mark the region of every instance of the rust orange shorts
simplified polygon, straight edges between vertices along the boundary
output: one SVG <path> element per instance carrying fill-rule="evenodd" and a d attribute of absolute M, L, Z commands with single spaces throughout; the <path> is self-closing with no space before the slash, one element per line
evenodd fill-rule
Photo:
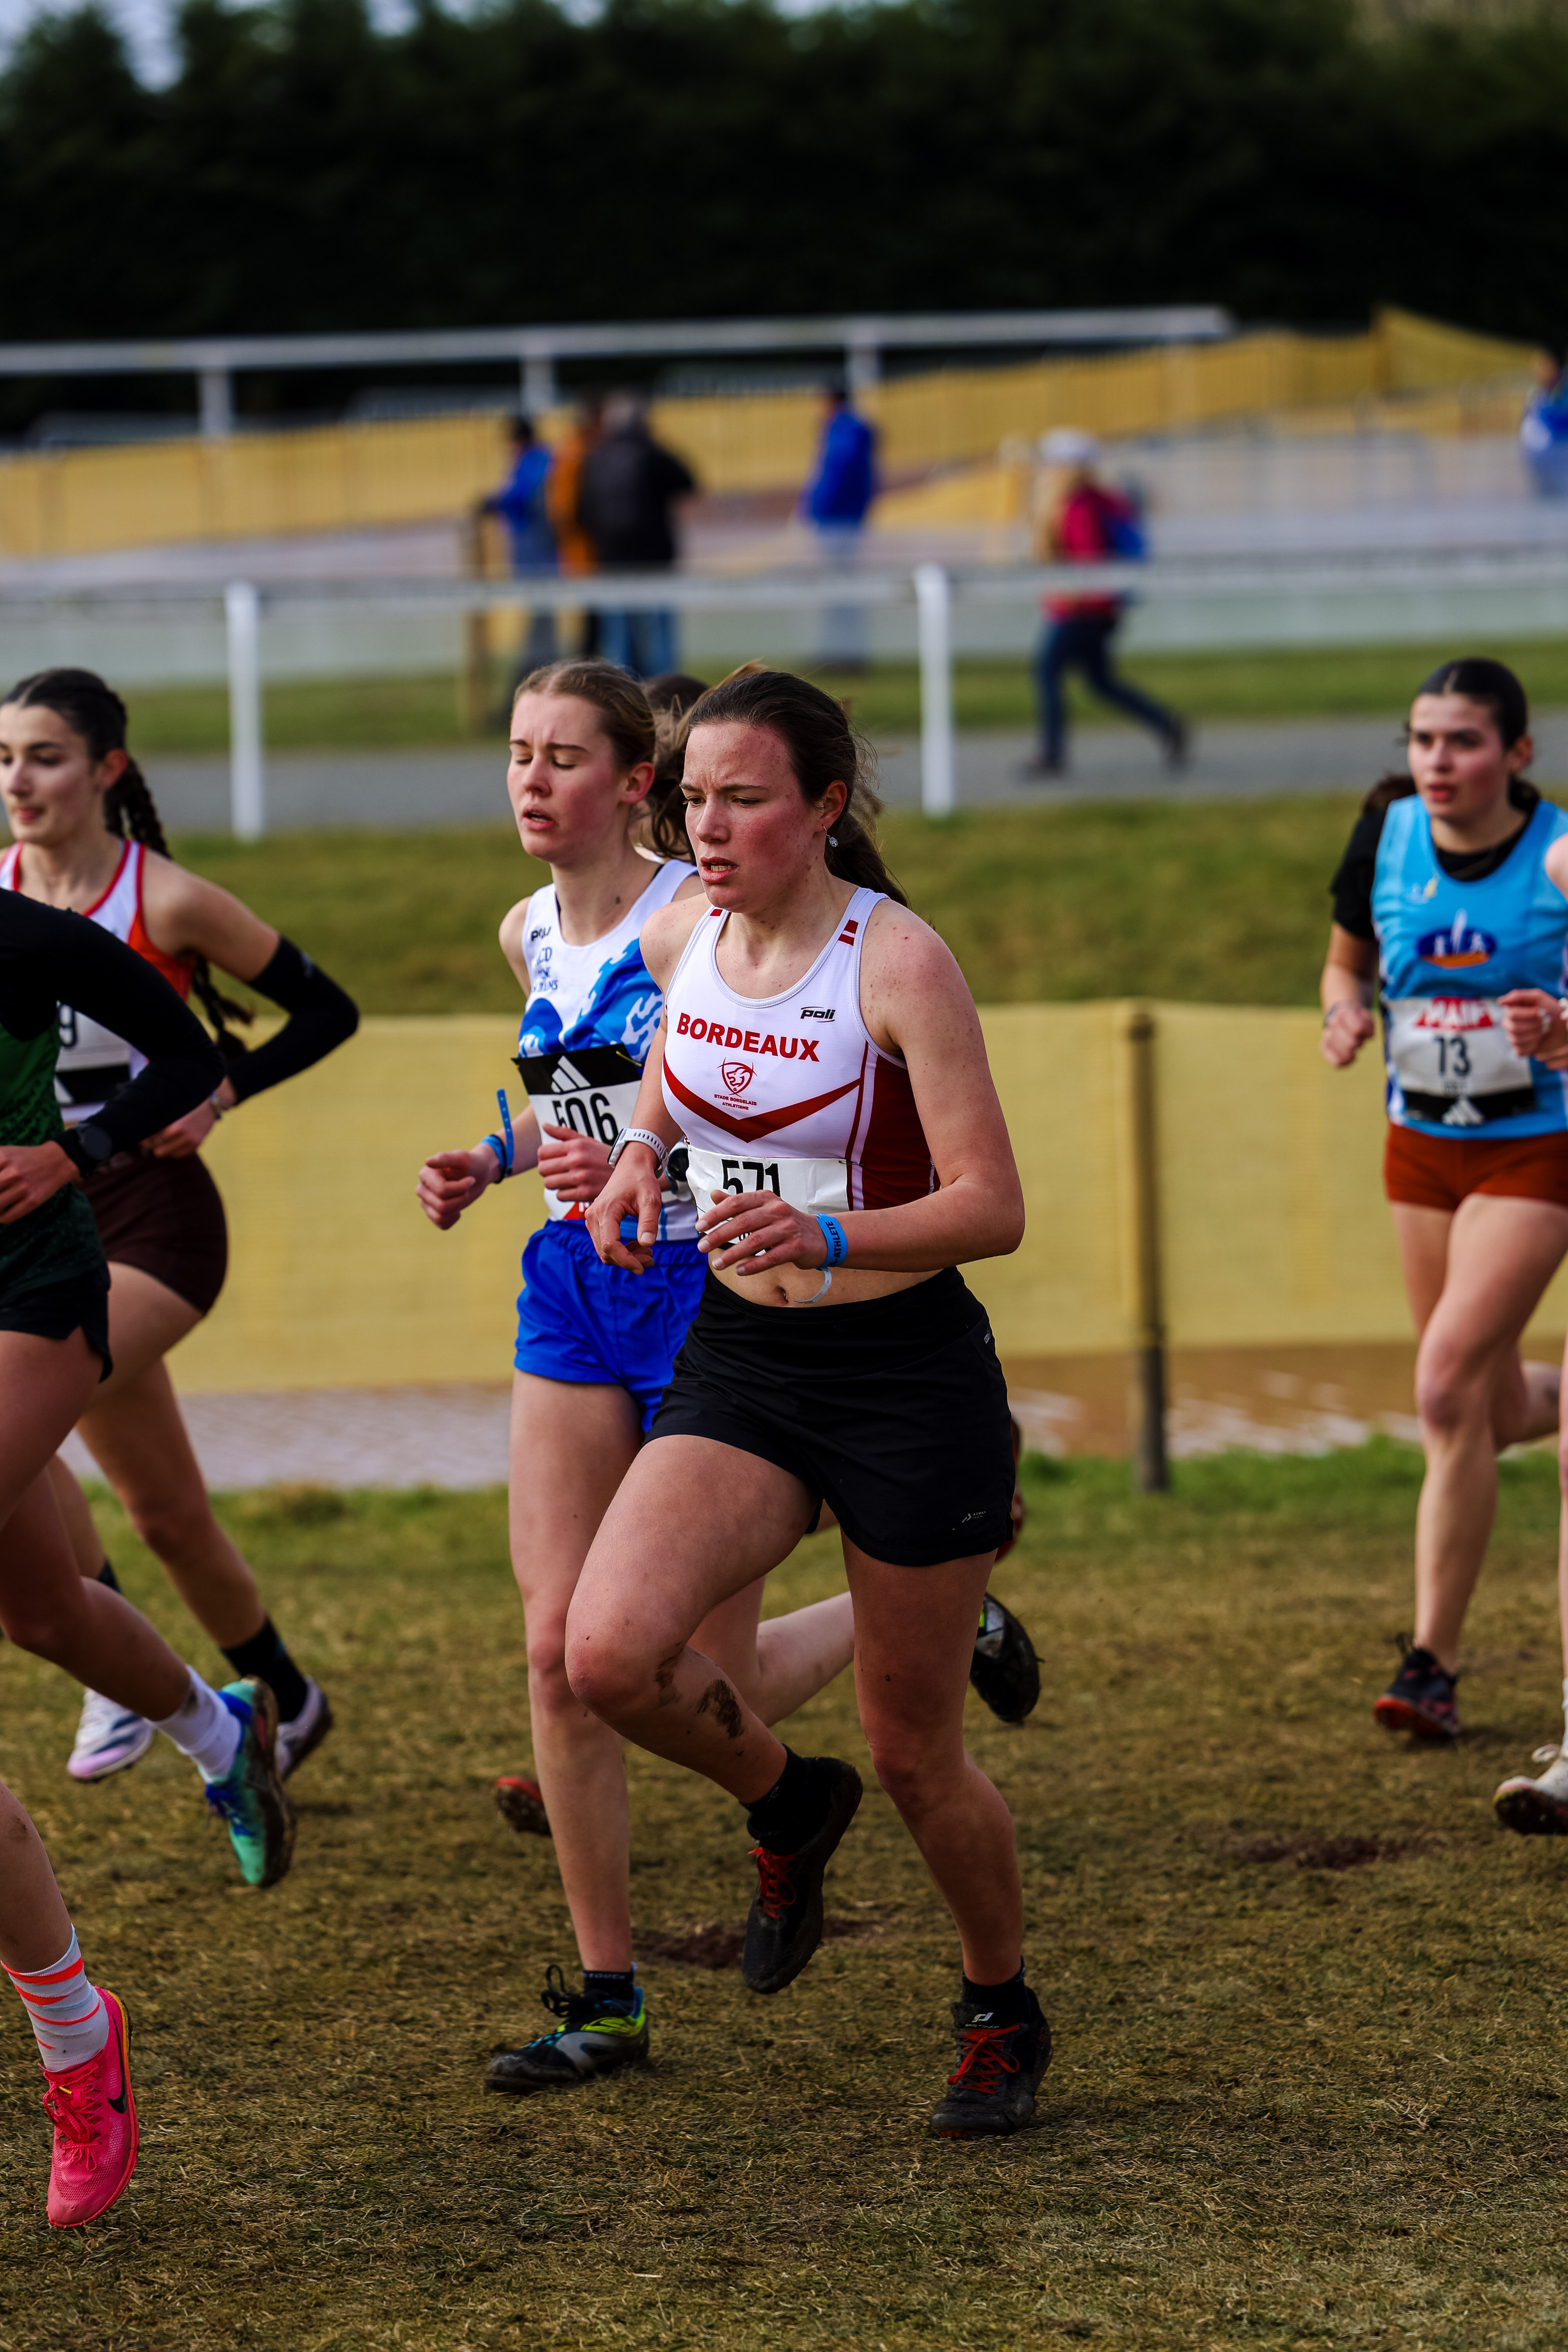
<path fill-rule="evenodd" d="M 1387 1129 L 1384 1161 L 1384 1189 L 1388 1200 L 1453 1213 L 1468 1194 L 1475 1192 L 1544 1201 L 1568 1209 L 1568 1132 L 1494 1140 L 1437 1137 L 1391 1123 Z"/>

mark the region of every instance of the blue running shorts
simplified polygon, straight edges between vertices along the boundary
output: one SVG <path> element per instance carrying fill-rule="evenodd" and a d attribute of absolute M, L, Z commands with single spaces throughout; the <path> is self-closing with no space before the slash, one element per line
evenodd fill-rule
<path fill-rule="evenodd" d="M 524 1251 L 514 1363 L 519 1371 L 563 1382 L 622 1386 L 638 1402 L 645 1434 L 671 1379 L 672 1368 L 702 1296 L 707 1266 L 693 1240 L 656 1243 L 653 1269 L 639 1276 L 600 1261 L 585 1227 L 574 1221 L 552 1220 L 531 1236 Z"/>

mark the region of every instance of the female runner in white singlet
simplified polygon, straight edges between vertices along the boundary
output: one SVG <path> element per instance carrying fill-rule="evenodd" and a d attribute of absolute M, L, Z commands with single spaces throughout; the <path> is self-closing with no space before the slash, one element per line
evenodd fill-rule
<path fill-rule="evenodd" d="M 858 751 L 839 705 L 804 680 L 768 671 L 725 681 L 692 710 L 683 788 L 706 903 L 683 898 L 650 918 L 642 953 L 667 1002 L 635 1115 L 587 1223 L 605 1264 L 634 1273 L 651 1265 L 667 1152 L 685 1141 L 710 1278 L 666 1399 L 592 1546 L 567 1620 L 567 1673 L 576 1696 L 625 1737 L 715 1781 L 746 1806 L 759 1871 L 742 1969 L 754 1991 L 777 1991 L 806 1966 L 823 1933 L 823 1872 L 860 1801 L 859 1777 L 847 1762 L 798 1757 L 781 1744 L 701 1636 L 705 1618 L 785 1558 L 826 1501 L 837 1517 L 855 1611 L 859 1715 L 879 1778 L 914 1838 L 960 1929 L 964 1984 L 954 2016 L 960 2062 L 931 2124 L 941 2137 L 994 2136 L 1027 2123 L 1049 2054 L 1049 2028 L 1024 1976 L 1022 1897 L 1011 1818 L 1000 1795 L 964 1754 L 962 1725 L 972 1628 L 994 1557 L 1009 1532 L 1013 1474 L 1006 1393 L 984 1312 L 955 1272 L 959 1262 L 1013 1252 L 1023 1235 L 1021 1190 L 971 995 L 948 950 L 900 902 L 865 826 Z"/>
<path fill-rule="evenodd" d="M 153 798 L 126 745 L 126 707 L 100 677 L 63 667 L 22 679 L 0 705 L 0 788 L 15 844 L 0 864 L 0 887 L 42 903 L 77 911 L 129 945 L 184 997 L 195 994 L 216 1032 L 227 1071 L 210 1099 L 133 1151 L 119 1153 L 89 1181 L 87 1192 L 111 1270 L 110 1328 L 115 1373 L 91 1399 L 79 1433 L 191 1612 L 240 1675 L 262 1678 L 279 1701 L 279 1757 L 285 1774 L 305 1759 L 331 1727 L 331 1713 L 320 1686 L 299 1668 L 273 1626 L 247 1564 L 216 1518 L 163 1358 L 214 1306 L 226 1275 L 227 1244 L 222 1200 L 198 1153 L 220 1116 L 322 1058 L 356 1028 L 353 1003 L 300 951 L 231 895 L 170 859 Z M 55 1088 L 67 1129 L 81 1126 L 139 1069 L 141 1057 L 108 1027 L 62 1004 Z M 153 1725 L 101 1694 L 89 1691 L 68 1769 L 77 1780 L 97 1780 L 132 1766 L 153 1743 Z M 280 1005 L 289 1016 L 279 1033 L 248 1053 L 226 1024 L 252 1016 L 216 992 L 207 958 Z M 65 1464 L 56 1463 L 53 1482 L 84 1576 L 114 1584 L 83 1493 Z"/>
<path fill-rule="evenodd" d="M 551 866 L 552 882 L 513 908 L 501 925 L 501 948 L 527 999 L 517 1060 L 530 1100 L 512 1134 L 428 1160 L 417 1182 L 424 1212 L 444 1231 L 504 1175 L 537 1166 L 546 1186 L 547 1223 L 527 1243 L 514 1360 L 510 1504 L 511 1554 L 526 1619 L 530 1706 L 535 1764 L 582 1962 L 583 1992 L 570 1992 L 552 1966 L 542 1998 L 560 2025 L 489 2063 L 487 2087 L 512 2095 L 565 2086 L 647 2057 L 648 2019 L 633 1965 L 629 1891 L 629 1810 L 620 1740 L 571 1694 L 563 1663 L 565 1616 L 586 1549 L 662 1396 L 705 1278 L 689 1192 L 668 1186 L 655 1214 L 649 1279 L 602 1264 L 584 1223 L 584 1208 L 606 1181 L 610 1147 L 635 1108 L 643 1058 L 662 1007 L 637 943 L 647 919 L 670 903 L 701 903 L 696 878 L 684 858 L 649 865 L 646 838 L 662 854 L 687 847 L 674 779 L 649 814 L 656 767 L 656 721 L 639 686 L 614 664 L 563 662 L 525 680 L 514 709 L 508 789 L 524 847 Z M 764 1720 L 782 1719 L 848 1664 L 855 1637 L 847 1593 L 759 1626 L 761 1585 L 728 1597 L 704 1632 L 714 1652 Z"/>

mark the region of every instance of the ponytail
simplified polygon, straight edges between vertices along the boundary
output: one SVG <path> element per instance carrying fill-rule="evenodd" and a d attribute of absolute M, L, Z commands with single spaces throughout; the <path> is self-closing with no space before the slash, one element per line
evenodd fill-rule
<path fill-rule="evenodd" d="M 13 704 L 50 709 L 81 737 L 96 762 L 116 751 L 125 753 L 125 769 L 102 797 L 106 828 L 118 838 L 128 838 L 163 856 L 170 855 L 159 813 L 144 775 L 126 747 L 128 715 L 122 699 L 96 673 L 59 667 L 31 675 L 14 687 L 5 699 Z M 192 988 L 210 1021 L 221 1054 L 235 1060 L 248 1052 L 245 1042 L 232 1034 L 227 1022 L 252 1023 L 254 1010 L 222 994 L 215 984 L 206 957 L 192 958 Z"/>

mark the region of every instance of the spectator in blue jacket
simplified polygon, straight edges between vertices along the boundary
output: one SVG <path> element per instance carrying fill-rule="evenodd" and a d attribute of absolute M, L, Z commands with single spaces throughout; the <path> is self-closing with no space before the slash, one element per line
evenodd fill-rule
<path fill-rule="evenodd" d="M 1542 352 L 1534 362 L 1538 389 L 1531 395 L 1519 430 L 1521 450 L 1537 495 L 1555 499 L 1568 497 L 1568 373 L 1558 353 Z"/>
<path fill-rule="evenodd" d="M 834 383 L 826 394 L 826 417 L 814 475 L 802 496 L 802 509 L 816 531 L 822 564 L 832 570 L 849 571 L 858 564 L 868 509 L 877 494 L 875 428 L 853 411 L 843 385 Z M 822 663 L 837 667 L 864 668 L 868 656 L 867 610 L 863 605 L 845 604 L 825 610 Z"/>
<path fill-rule="evenodd" d="M 532 424 L 526 415 L 519 415 L 510 427 L 514 457 L 512 471 L 501 488 L 482 502 L 481 511 L 500 515 L 508 530 L 514 574 L 523 578 L 554 573 L 558 570 L 556 543 L 546 509 L 545 490 L 552 462 L 552 451 L 539 440 Z M 532 609 L 519 663 L 518 679 L 557 658 L 557 630 L 552 607 Z"/>

